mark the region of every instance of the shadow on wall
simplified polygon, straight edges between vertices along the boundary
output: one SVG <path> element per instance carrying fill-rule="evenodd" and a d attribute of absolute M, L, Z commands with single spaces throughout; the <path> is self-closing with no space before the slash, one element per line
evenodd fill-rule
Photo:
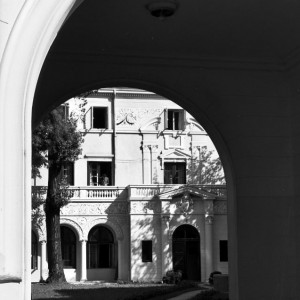
<path fill-rule="evenodd" d="M 161 240 L 160 242 L 161 235 L 160 224 L 161 220 L 160 215 L 149 215 L 131 215 L 131 279 L 135 282 L 156 282 L 161 280 Z"/>

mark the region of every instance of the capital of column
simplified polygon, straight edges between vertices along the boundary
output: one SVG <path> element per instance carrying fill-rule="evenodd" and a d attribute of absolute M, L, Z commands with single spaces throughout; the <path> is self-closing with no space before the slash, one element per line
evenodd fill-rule
<path fill-rule="evenodd" d="M 214 220 L 214 216 L 213 215 L 205 214 L 205 223 L 209 225 L 212 225 Z"/>

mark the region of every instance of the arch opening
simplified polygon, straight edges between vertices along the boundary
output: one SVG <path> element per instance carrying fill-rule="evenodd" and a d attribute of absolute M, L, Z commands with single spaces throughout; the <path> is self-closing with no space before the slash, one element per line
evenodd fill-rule
<path fill-rule="evenodd" d="M 207 147 L 216 151 L 214 145 L 201 122 L 176 103 L 163 96 L 144 90 L 125 87 L 106 88 L 86 92 L 63 103 L 69 115 L 77 121 L 78 129 L 85 138 L 80 159 L 74 163 L 72 172 L 74 186 L 70 186 L 74 193 L 70 204 L 63 209 L 63 214 L 80 224 L 82 235 L 88 237 L 87 248 L 87 278 L 99 278 L 107 275 L 97 275 L 95 269 L 113 269 L 111 278 L 151 281 L 160 280 L 169 269 L 178 269 L 179 260 L 187 262 L 195 260 L 193 265 L 183 264 L 184 278 L 207 281 L 211 272 L 216 270 L 228 274 L 228 261 L 221 252 L 219 245 L 228 245 L 227 215 L 228 201 L 224 175 L 221 167 L 221 175 L 216 176 L 216 165 L 208 165 L 220 158 L 216 152 L 214 157 L 210 157 Z M 110 223 L 116 228 L 121 227 L 123 232 L 117 234 L 125 239 L 107 245 L 93 244 L 90 235 L 84 228 L 92 228 L 98 221 L 100 215 L 103 224 Z M 207 240 L 200 244 L 200 240 L 191 241 L 190 237 L 182 240 L 176 237 L 180 230 L 173 236 L 173 240 L 168 241 L 168 235 L 172 235 L 169 228 L 176 228 L 186 222 L 198 228 L 201 232 L 206 232 Z M 84 204 L 84 210 L 79 212 L 79 203 L 83 203 L 83 196 L 96 202 L 106 198 L 107 204 L 99 204 L 97 209 L 91 204 Z M 107 249 L 104 261 L 96 261 L 101 247 Z M 124 215 L 129 215 L 131 227 L 125 222 Z M 179 186 L 185 186 L 187 190 L 177 191 Z M 178 255 L 180 244 L 184 254 Z M 168 201 L 169 208 L 164 208 L 164 201 Z M 124 200 L 129 201 L 129 208 L 124 204 Z M 156 240 L 157 244 L 150 244 L 150 240 Z M 163 202 L 155 201 L 157 195 Z"/>
<path fill-rule="evenodd" d="M 201 275 L 200 244 L 200 236 L 196 228 L 190 225 L 179 225 L 174 232 L 172 238 L 173 260 L 173 267 L 175 272 L 182 271 L 182 278 L 188 280 L 192 280 L 201 281 Z"/>

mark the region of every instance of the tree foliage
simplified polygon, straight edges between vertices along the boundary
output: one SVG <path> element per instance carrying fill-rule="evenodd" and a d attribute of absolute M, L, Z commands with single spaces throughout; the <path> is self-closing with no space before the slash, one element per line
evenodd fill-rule
<path fill-rule="evenodd" d="M 32 139 L 32 177 L 40 177 L 39 167 L 48 166 L 48 181 L 47 194 L 44 208 L 46 219 L 47 239 L 48 261 L 49 275 L 48 282 L 61 282 L 65 281 L 62 263 L 60 231 L 60 208 L 67 204 L 71 194 L 68 190 L 68 186 L 65 180 L 61 175 L 61 171 L 64 163 L 73 162 L 77 159 L 81 152 L 80 146 L 83 141 L 81 134 L 76 128 L 76 121 L 71 118 L 67 118 L 65 114 L 65 106 L 60 106 L 49 113 L 45 119 L 33 130 Z M 33 195 L 33 207 L 37 208 L 43 198 L 36 193 L 36 197 Z"/>
<path fill-rule="evenodd" d="M 216 154 L 214 150 L 208 150 L 206 146 L 200 148 L 200 155 L 193 157 L 189 166 L 187 176 L 190 183 L 201 184 L 212 184 L 210 185 L 219 184 L 226 184 L 223 167 L 220 158 Z"/>

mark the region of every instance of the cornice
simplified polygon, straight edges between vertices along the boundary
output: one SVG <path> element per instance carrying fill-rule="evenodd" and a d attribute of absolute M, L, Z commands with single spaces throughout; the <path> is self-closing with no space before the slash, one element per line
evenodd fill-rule
<path fill-rule="evenodd" d="M 81 63 L 88 62 L 124 65 L 136 65 L 151 66 L 178 67 L 212 69 L 250 70 L 271 71 L 276 71 L 281 72 L 286 71 L 298 65 L 300 61 L 300 49 L 296 49 L 284 57 L 280 57 L 276 58 L 270 57 L 259 58 L 255 57 L 245 58 L 241 57 L 237 58 L 215 57 L 205 56 L 161 56 L 157 55 L 150 56 L 138 54 L 129 55 L 123 54 L 100 54 L 96 52 L 81 53 L 75 52 L 52 52 L 48 59 L 52 61 L 67 61 Z"/>

